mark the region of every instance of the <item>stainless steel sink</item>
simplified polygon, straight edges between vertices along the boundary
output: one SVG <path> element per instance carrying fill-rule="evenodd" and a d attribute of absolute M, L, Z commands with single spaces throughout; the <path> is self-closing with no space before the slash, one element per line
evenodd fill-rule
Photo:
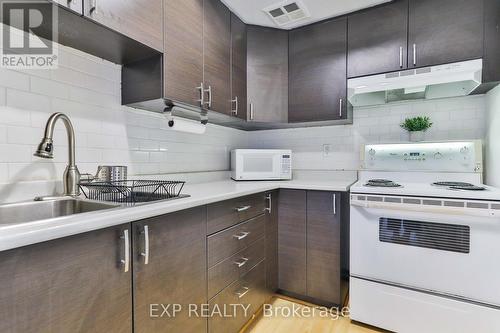
<path fill-rule="evenodd" d="M 30 201 L 10 204 L 0 205 L 0 225 L 14 224 L 18 224 L 53 218 L 71 215 L 96 211 L 114 208 L 120 206 L 112 204 L 79 199 L 67 198 L 63 198 L 61 199 L 57 199 L 41 201 Z"/>

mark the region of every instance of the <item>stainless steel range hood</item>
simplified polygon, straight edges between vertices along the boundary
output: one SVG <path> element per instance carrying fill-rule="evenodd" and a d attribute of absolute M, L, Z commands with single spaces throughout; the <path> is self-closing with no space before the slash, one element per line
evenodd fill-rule
<path fill-rule="evenodd" d="M 469 95 L 472 92 L 482 83 L 482 59 L 468 61 L 422 68 L 405 70 L 403 71 L 350 79 L 348 81 L 348 99 L 353 106 L 360 106 L 377 105 L 404 100 L 427 99 L 431 99 Z"/>

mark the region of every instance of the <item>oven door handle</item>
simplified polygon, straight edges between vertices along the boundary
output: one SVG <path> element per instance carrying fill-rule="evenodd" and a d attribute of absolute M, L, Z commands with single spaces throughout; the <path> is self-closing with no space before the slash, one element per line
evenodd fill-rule
<path fill-rule="evenodd" d="M 495 218 L 500 218 L 500 211 L 497 211 L 489 209 L 482 209 L 459 207 L 429 206 L 431 205 L 414 204 L 394 203 L 380 202 L 366 201 L 351 199 L 351 206 L 360 207 L 368 209 L 382 209 L 402 211 L 420 212 L 453 215 L 460 215 Z"/>

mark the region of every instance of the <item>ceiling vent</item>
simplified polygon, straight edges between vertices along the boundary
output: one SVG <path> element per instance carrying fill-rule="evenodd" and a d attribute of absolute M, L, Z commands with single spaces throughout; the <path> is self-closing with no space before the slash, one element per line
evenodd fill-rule
<path fill-rule="evenodd" d="M 282 26 L 301 20 L 310 16 L 309 12 L 302 2 L 298 1 L 291 2 L 287 1 L 282 3 L 274 4 L 263 9 L 278 26 Z"/>

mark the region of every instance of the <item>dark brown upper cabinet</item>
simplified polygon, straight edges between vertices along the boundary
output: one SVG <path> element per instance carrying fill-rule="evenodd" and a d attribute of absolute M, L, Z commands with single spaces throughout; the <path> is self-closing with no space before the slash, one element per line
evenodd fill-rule
<path fill-rule="evenodd" d="M 109 228 L 0 252 L 0 300 L 0 332 L 132 332 L 132 267 L 129 260 L 130 252 L 126 253 L 131 236 L 128 224 Z"/>
<path fill-rule="evenodd" d="M 247 42 L 248 54 L 247 65 L 248 117 L 248 121 L 285 123 L 288 122 L 288 32 L 283 30 L 257 26 L 248 26 L 247 31 Z"/>
<path fill-rule="evenodd" d="M 164 5 L 164 10 L 165 52 L 163 58 L 164 65 L 163 74 L 163 78 L 164 96 L 175 101 L 191 105 L 200 107 L 203 82 L 203 0 L 165 0 Z"/>
<path fill-rule="evenodd" d="M 442 64 L 479 58 L 483 57 L 483 31 L 484 23 L 483 0 L 409 0 L 409 21 L 408 60 L 409 68 Z"/>
<path fill-rule="evenodd" d="M 83 14 L 83 0 L 54 0 L 54 2 L 75 12 L 81 15 Z"/>
<path fill-rule="evenodd" d="M 189 316 L 188 308 L 191 303 L 199 307 L 207 302 L 206 257 L 206 206 L 197 207 L 132 223 L 133 241 L 133 257 L 134 332 L 185 332 L 202 333 L 206 332 L 207 319 L 202 317 Z M 182 310 L 173 317 L 167 317 L 157 318 L 150 316 L 150 304 L 182 304 Z M 162 313 L 160 309 L 157 315 Z"/>
<path fill-rule="evenodd" d="M 247 35 L 246 24 L 235 15 L 231 13 L 231 99 L 231 110 L 233 115 L 246 120 L 247 118 Z"/>
<path fill-rule="evenodd" d="M 103 25 L 159 51 L 163 51 L 163 7 L 162 0 L 136 0 L 132 1 L 114 0 L 84 0 L 83 12 L 85 16 Z"/>
<path fill-rule="evenodd" d="M 408 16 L 408 0 L 396 0 L 395 2 L 356 13 L 348 17 L 348 77 L 354 77 L 394 71 L 406 68 L 407 64 L 407 38 Z"/>
<path fill-rule="evenodd" d="M 347 118 L 346 98 L 347 54 L 347 18 L 340 18 L 322 23 L 316 24 L 293 30 L 289 34 L 289 122 L 304 122 L 334 120 Z"/>
<path fill-rule="evenodd" d="M 484 4 L 485 18 L 484 44 L 483 75 L 483 82 L 496 82 L 500 81 L 500 1 L 496 0 L 485 0 Z M 490 86 L 493 87 L 494 83 Z"/>
<path fill-rule="evenodd" d="M 205 96 L 205 108 L 229 115 L 231 114 L 230 64 L 231 54 L 231 14 L 228 8 L 219 0 L 204 0 L 204 15 L 203 24 L 204 28 L 203 39 L 204 61 L 204 80 L 206 93 Z"/>

